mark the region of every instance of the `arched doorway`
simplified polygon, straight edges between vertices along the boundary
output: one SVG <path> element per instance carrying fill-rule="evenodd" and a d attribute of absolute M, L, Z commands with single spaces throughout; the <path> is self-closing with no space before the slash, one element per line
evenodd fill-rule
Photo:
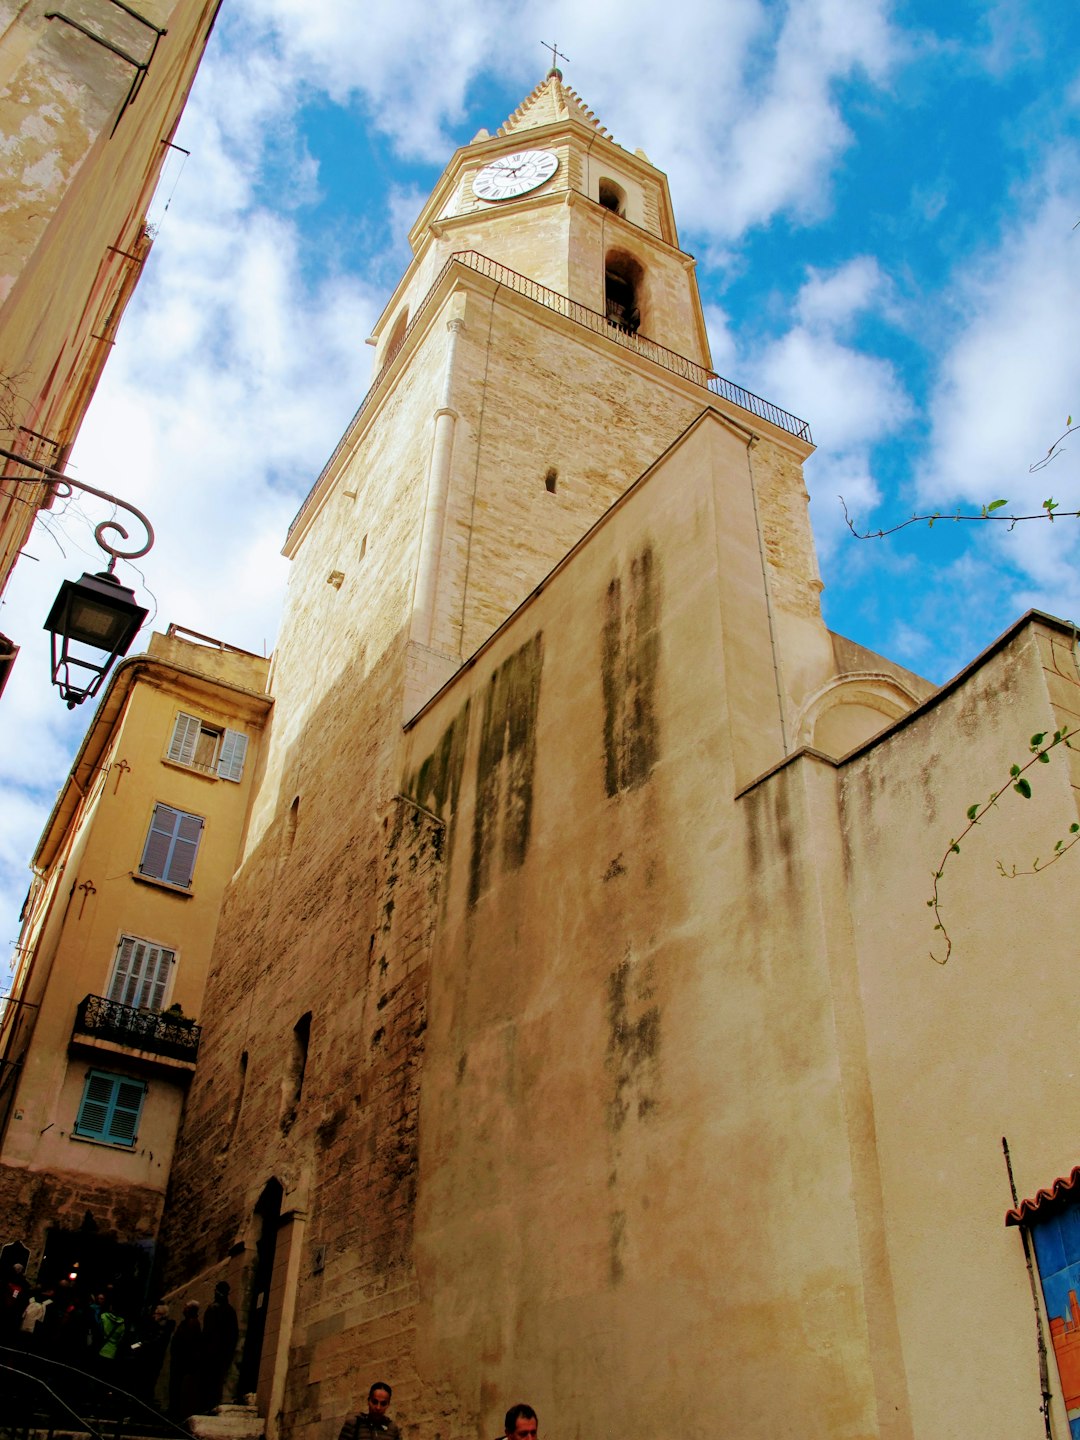
<path fill-rule="evenodd" d="M 259 1233 L 256 1242 L 256 1258 L 247 1305 L 246 1330 L 238 1378 L 239 1393 L 244 1396 L 257 1390 L 268 1313 L 284 1187 L 273 1177 L 264 1188 L 253 1212 L 259 1224 Z"/>

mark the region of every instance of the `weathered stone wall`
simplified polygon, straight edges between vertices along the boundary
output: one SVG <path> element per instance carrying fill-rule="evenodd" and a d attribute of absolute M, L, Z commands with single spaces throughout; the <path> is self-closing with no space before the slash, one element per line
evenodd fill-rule
<path fill-rule="evenodd" d="M 0 143 L 6 160 L 0 211 L 0 369 L 13 388 L 13 429 L 0 428 L 3 444 L 52 465 L 74 441 L 118 325 L 151 246 L 143 223 L 167 152 L 162 142 L 173 133 L 221 0 L 144 0 L 138 12 L 168 32 L 161 38 L 134 105 L 126 106 L 135 71 L 112 51 L 63 21 L 45 0 L 29 0 L 5 19 L 0 47 Z M 155 35 L 115 5 L 81 6 L 71 17 L 114 47 L 148 58 Z M 0 481 L 0 589 L 33 521 L 27 486 L 5 489 Z"/>
<path fill-rule="evenodd" d="M 776 1435 L 798 1414 L 801 1434 L 862 1437 L 874 1433 L 878 1403 L 866 1312 L 880 1301 L 880 1285 L 862 1276 L 850 1127 L 858 1096 L 835 1038 L 835 1004 L 847 970 L 832 957 L 820 813 L 834 785 L 830 766 L 779 775 L 738 805 L 730 709 L 742 687 L 773 683 L 771 655 L 728 645 L 725 617 L 762 606 L 762 567 L 727 563 L 721 538 L 753 527 L 753 515 L 730 503 L 725 476 L 746 478 L 745 449 L 708 425 L 696 429 L 593 533 L 586 544 L 410 729 L 402 785 L 447 819 L 447 872 L 434 956 L 422 1093 L 416 1239 L 419 1292 L 416 1363 L 428 1384 L 452 1393 L 489 1431 L 510 1398 L 525 1393 L 544 1416 L 572 1415 L 580 1430 L 640 1428 L 642 1414 L 666 1433 L 705 1434 L 717 1414 L 738 1435 Z"/>
<path fill-rule="evenodd" d="M 163 1190 L 141 1188 L 83 1173 L 42 1172 L 0 1164 L 0 1246 L 16 1239 L 26 1244 L 32 1255 L 26 1272 L 33 1281 L 43 1254 L 47 1231 L 52 1227 L 78 1231 L 89 1216 L 97 1235 L 125 1244 L 155 1239 L 164 1200 Z"/>
<path fill-rule="evenodd" d="M 1046 861 L 1077 818 L 1080 777 L 1077 752 L 1059 750 L 1029 772 L 1034 794 L 1027 801 L 1008 789 L 996 808 L 947 858 L 941 885 L 942 914 L 955 947 L 945 966 L 946 943 L 926 903 L 951 837 L 962 833 L 967 808 L 1009 780 L 1010 764 L 1026 762 L 1031 734 L 1080 724 L 1080 687 L 1071 635 L 1035 622 L 1017 630 L 962 682 L 842 768 L 843 853 L 858 960 L 857 1002 L 864 1016 L 868 1081 L 872 1087 L 874 1140 L 881 1175 L 888 1260 L 895 1278 L 895 1324 L 915 1435 L 943 1437 L 1042 1431 L 1034 1321 L 1021 1241 L 1002 1221 L 1012 1203 L 1001 1143 L 1008 1137 L 1020 1196 L 1031 1196 L 1079 1162 L 1072 1105 L 1076 1044 L 1075 980 L 1076 874 L 1072 855 L 1037 876 L 1001 877 L 997 863 L 1027 871 L 1037 856 Z M 1069 1433 L 1063 1409 L 1054 1415 L 1055 1433 Z M 968 1344 L 974 1307 L 979 1344 Z"/>

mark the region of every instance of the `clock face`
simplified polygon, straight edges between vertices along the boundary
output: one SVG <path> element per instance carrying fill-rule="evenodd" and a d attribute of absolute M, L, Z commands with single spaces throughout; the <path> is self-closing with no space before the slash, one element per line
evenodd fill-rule
<path fill-rule="evenodd" d="M 488 201 L 498 201 L 516 197 L 537 188 L 551 177 L 559 166 L 558 158 L 553 152 L 545 150 L 526 150 L 499 157 L 477 172 L 472 181 L 474 193 L 478 198 Z"/>

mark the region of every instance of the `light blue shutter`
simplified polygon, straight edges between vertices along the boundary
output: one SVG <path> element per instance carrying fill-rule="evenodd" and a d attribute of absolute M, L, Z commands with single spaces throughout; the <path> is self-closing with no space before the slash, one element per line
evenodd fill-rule
<path fill-rule="evenodd" d="M 138 1123 L 146 1087 L 142 1082 L 115 1077 L 115 1088 L 112 1111 L 108 1125 L 108 1139 L 117 1144 L 133 1145 L 137 1135 Z"/>
<path fill-rule="evenodd" d="M 242 776 L 248 741 L 248 737 L 241 732 L 225 729 L 217 766 L 217 772 L 220 778 L 239 782 Z"/>
<path fill-rule="evenodd" d="M 168 751 L 169 760 L 186 765 L 191 765 L 194 760 L 201 727 L 201 723 L 198 718 L 181 712 L 177 716 L 172 737 Z"/>
<path fill-rule="evenodd" d="M 77 1133 L 97 1138 L 106 1138 L 114 1087 L 113 1077 L 92 1071 L 87 1078 L 75 1128 Z"/>

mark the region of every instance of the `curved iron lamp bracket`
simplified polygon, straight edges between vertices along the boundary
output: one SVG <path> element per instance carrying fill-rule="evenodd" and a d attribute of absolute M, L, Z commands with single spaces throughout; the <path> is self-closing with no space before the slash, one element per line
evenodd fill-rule
<path fill-rule="evenodd" d="M 108 568 L 111 573 L 117 559 L 135 560 L 149 552 L 155 542 L 155 534 L 151 523 L 144 513 L 132 504 L 109 493 L 17 453 L 0 447 L 0 456 L 36 471 L 56 487 L 61 498 L 66 498 L 77 490 L 95 495 L 133 514 L 144 527 L 147 535 L 146 543 L 135 549 L 120 549 L 105 538 L 105 532 L 114 532 L 123 540 L 129 540 L 129 531 L 116 520 L 104 520 L 94 528 L 94 537 L 99 546 L 111 557 Z M 36 477 L 0 475 L 0 484 L 7 482 L 22 483 L 43 483 Z"/>

